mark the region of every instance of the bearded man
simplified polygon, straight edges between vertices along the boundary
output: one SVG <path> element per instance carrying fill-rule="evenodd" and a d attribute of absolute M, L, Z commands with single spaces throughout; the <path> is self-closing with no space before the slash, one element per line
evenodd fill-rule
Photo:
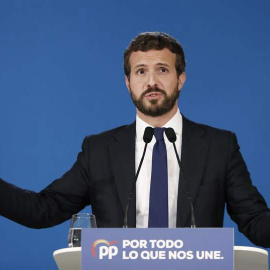
<path fill-rule="evenodd" d="M 178 107 L 178 96 L 185 82 L 185 57 L 181 45 L 172 37 L 164 33 L 156 32 L 141 33 L 131 42 L 124 55 L 125 82 L 137 111 L 136 121 L 130 125 L 119 127 L 100 134 L 86 137 L 76 162 L 70 170 L 39 193 L 23 190 L 0 179 L 0 214 L 25 226 L 36 228 L 43 228 L 53 226 L 66 220 L 90 204 L 97 220 L 97 227 L 122 227 L 129 193 L 134 183 L 135 172 L 137 172 L 145 144 L 143 139 L 146 126 L 154 128 L 154 136 L 147 145 L 145 157 L 140 172 L 128 214 L 128 226 L 141 228 L 150 227 L 190 227 L 191 208 L 187 196 L 192 200 L 197 227 L 222 227 L 223 223 L 225 204 L 231 217 L 238 225 L 239 231 L 245 234 L 254 244 L 270 248 L 270 212 L 263 198 L 252 184 L 249 173 L 240 152 L 235 133 L 194 123 L 183 116 Z M 173 145 L 164 134 L 167 128 L 173 128 L 176 138 L 175 143 L 177 152 L 181 159 L 181 169 L 178 165 Z"/>

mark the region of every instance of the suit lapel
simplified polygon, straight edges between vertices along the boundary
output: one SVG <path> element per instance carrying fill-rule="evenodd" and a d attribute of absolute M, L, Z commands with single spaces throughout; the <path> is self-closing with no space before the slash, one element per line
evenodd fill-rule
<path fill-rule="evenodd" d="M 183 116 L 182 148 L 181 157 L 181 161 L 182 169 L 180 173 L 180 177 L 178 193 L 177 218 L 177 227 L 183 227 L 190 226 L 190 204 L 187 198 L 187 188 L 191 195 L 193 206 L 196 199 L 197 194 L 202 180 L 208 152 L 209 142 L 206 137 L 206 132 L 204 128 L 190 121 Z M 195 213 L 195 220 L 196 218 L 196 211 Z"/>
<path fill-rule="evenodd" d="M 112 166 L 112 169 L 116 186 L 121 203 L 124 212 L 126 207 L 128 199 L 128 196 L 134 182 L 135 174 L 135 146 L 136 126 L 134 121 L 134 123 L 121 129 L 119 132 L 114 135 L 114 143 L 111 144 L 109 148 L 109 153 Z M 128 227 L 136 227 L 136 189 L 133 193 L 133 198 L 130 205 L 128 219 Z"/>

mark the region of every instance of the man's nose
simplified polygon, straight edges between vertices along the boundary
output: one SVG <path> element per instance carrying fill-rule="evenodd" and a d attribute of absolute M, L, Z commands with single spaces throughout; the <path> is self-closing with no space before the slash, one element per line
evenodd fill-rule
<path fill-rule="evenodd" d="M 158 87 L 158 82 L 156 77 L 155 74 L 150 73 L 148 77 L 147 86 L 149 88 Z"/>

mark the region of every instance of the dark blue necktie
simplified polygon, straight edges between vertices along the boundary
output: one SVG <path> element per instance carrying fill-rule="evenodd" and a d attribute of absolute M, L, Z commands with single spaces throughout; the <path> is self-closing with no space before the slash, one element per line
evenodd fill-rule
<path fill-rule="evenodd" d="M 150 190 L 149 211 L 149 217 L 148 226 L 149 228 L 168 227 L 168 182 L 167 159 L 167 154 L 166 147 L 163 136 L 165 128 L 154 128 L 154 135 L 156 139 L 156 142 L 153 149 L 152 163 L 151 186 Z"/>

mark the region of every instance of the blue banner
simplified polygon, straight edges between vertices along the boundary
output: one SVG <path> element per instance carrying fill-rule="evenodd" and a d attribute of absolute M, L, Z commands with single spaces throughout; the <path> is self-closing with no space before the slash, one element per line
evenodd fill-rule
<path fill-rule="evenodd" d="M 82 229 L 82 270 L 97 269 L 109 270 L 120 269 L 136 270 L 149 269 L 162 270 L 166 269 L 175 270 L 183 269 L 188 270 L 233 270 L 233 229 L 229 228 L 212 228 L 198 229 L 179 228 L 175 229 Z"/>

